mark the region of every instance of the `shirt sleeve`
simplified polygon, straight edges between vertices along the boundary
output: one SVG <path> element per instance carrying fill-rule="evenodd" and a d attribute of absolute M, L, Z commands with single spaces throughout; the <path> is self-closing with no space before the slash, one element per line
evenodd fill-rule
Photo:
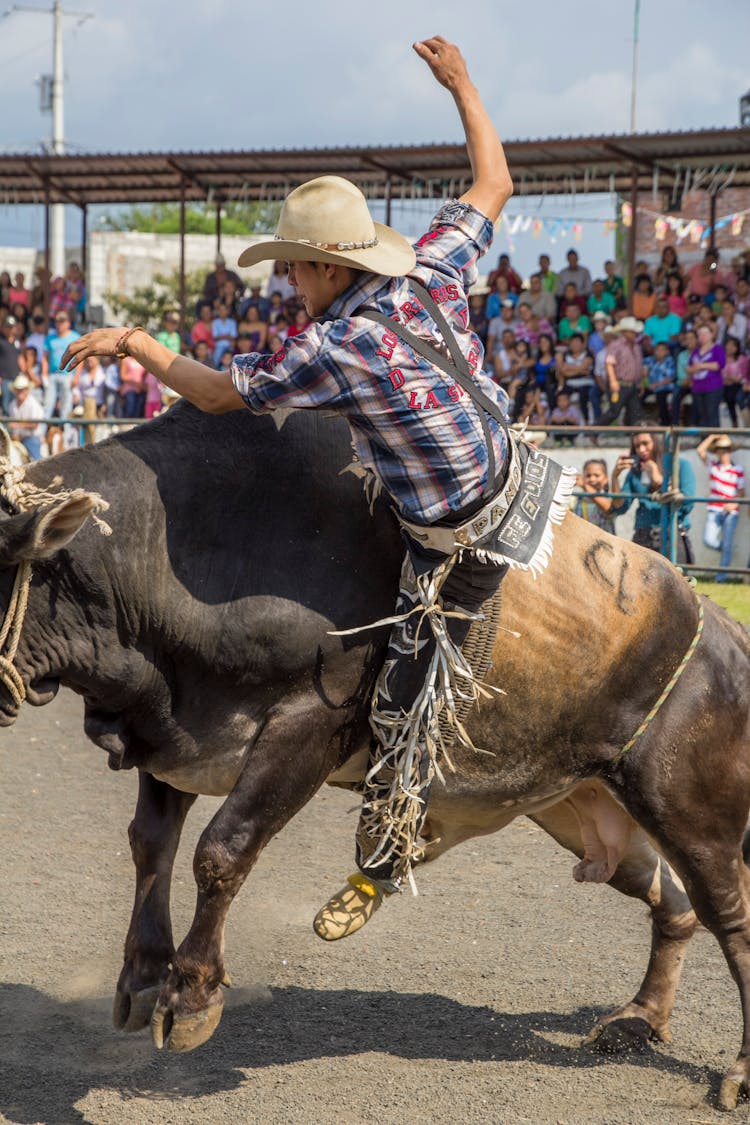
<path fill-rule="evenodd" d="M 469 203 L 453 200 L 445 204 L 436 214 L 428 231 L 413 245 L 418 259 L 415 273 L 418 277 L 425 270 L 451 273 L 459 279 L 465 292 L 474 284 L 478 276 L 477 261 L 490 247 L 493 236 L 493 225 L 489 219 Z"/>
<path fill-rule="evenodd" d="M 257 414 L 280 408 L 313 408 L 326 405 L 333 409 L 343 404 L 348 395 L 345 381 L 341 379 L 335 356 L 336 344 L 332 327 L 313 324 L 304 331 L 287 340 L 282 348 L 272 355 L 254 353 L 234 356 L 230 370 L 234 385 L 249 408 Z"/>

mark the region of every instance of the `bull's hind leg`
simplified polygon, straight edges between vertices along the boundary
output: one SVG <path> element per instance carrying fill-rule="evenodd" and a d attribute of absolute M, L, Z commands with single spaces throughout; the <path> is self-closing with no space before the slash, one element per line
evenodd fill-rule
<path fill-rule="evenodd" d="M 134 818 L 129 827 L 131 851 L 136 870 L 135 900 L 124 951 L 124 964 L 117 985 L 113 1014 L 115 1026 L 126 1031 L 136 1031 L 148 1026 L 160 987 L 166 976 L 174 950 L 170 913 L 170 888 L 173 865 L 184 820 L 195 796 L 180 792 L 142 771 L 139 775 L 139 794 Z"/>
<path fill-rule="evenodd" d="M 634 998 L 601 1018 L 583 1042 L 604 1051 L 615 1051 L 645 1044 L 650 1038 L 669 1043 L 671 1037 L 669 1022 L 687 948 L 697 926 L 697 919 L 687 894 L 666 862 L 654 850 L 641 830 L 636 828 L 629 837 L 626 849 L 608 883 L 620 892 L 643 901 L 650 908 L 652 933 L 650 958 L 645 976 Z M 569 802 L 563 801 L 544 810 L 532 818 L 561 844 L 581 858 L 586 846 L 581 835 L 579 820 Z"/>
<path fill-rule="evenodd" d="M 175 954 L 169 976 L 162 987 L 152 1020 L 152 1034 L 155 1045 L 177 1051 L 191 1050 L 208 1040 L 220 1021 L 223 1002 L 222 983 L 225 978 L 223 958 L 225 920 L 232 902 L 266 843 L 309 801 L 334 767 L 340 748 L 334 734 L 346 717 L 325 705 L 316 695 L 306 695 L 273 711 L 247 758 L 237 783 L 202 835 L 195 853 L 193 867 L 198 890 L 196 909 L 191 929 Z"/>

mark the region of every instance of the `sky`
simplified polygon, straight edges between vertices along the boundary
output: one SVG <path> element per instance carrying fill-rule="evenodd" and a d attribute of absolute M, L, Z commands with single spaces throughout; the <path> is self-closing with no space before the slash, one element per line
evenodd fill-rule
<path fill-rule="evenodd" d="M 517 139 L 629 131 L 634 0 L 534 0 L 450 0 L 382 0 L 367 6 L 337 0 L 287 0 L 281 3 L 228 0 L 75 0 L 70 8 L 94 16 L 82 23 L 77 15 L 65 18 L 65 129 L 68 151 L 93 152 L 267 148 L 460 142 L 463 133 L 451 98 L 411 49 L 412 41 L 438 33 L 460 45 L 472 76 L 502 137 Z M 750 88 L 750 2 L 746 0 L 641 0 L 636 126 L 638 132 L 738 125 L 738 98 Z M 40 113 L 37 77 L 52 70 L 52 17 L 15 10 L 0 21 L 0 152 L 36 152 L 51 130 L 51 118 Z M 38 240 L 42 219 L 0 207 L 0 245 Z M 611 216 L 608 196 L 587 201 L 544 200 L 542 215 Z M 530 235 L 514 240 L 517 255 L 540 252 Z M 507 213 L 529 208 L 514 200 Z M 0 0 L 0 16 L 12 5 Z"/>

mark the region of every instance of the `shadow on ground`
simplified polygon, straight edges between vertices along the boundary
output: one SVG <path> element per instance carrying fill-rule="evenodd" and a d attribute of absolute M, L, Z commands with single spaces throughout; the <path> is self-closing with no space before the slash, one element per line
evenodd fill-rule
<path fill-rule="evenodd" d="M 618 1065 L 618 1059 L 605 1058 L 571 1044 L 562 1045 L 547 1036 L 581 1037 L 603 1013 L 589 1006 L 564 1015 L 538 1011 L 509 1015 L 491 1008 L 467 1005 L 440 995 L 345 990 L 323 991 L 294 987 L 266 990 L 232 989 L 222 1022 L 212 1041 L 189 1056 L 154 1052 L 147 1032 L 129 1036 L 112 1030 L 108 999 L 56 1000 L 26 985 L 2 984 L 0 990 L 0 1113 L 17 1125 L 43 1121 L 48 1125 L 68 1125 L 85 1120 L 75 1105 L 93 1089 L 110 1089 L 124 1098 L 193 1098 L 238 1088 L 249 1080 L 245 1071 L 311 1060 L 379 1052 L 407 1060 L 435 1059 L 454 1062 L 529 1061 L 549 1067 L 582 1068 Z M 627 1062 L 683 1077 L 707 1087 L 716 1078 L 710 1070 L 672 1058 L 662 1049 L 624 1056 Z"/>

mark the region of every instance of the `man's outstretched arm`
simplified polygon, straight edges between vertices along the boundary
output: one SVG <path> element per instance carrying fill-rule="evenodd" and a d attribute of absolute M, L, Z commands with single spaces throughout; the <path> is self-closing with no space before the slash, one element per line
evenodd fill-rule
<path fill-rule="evenodd" d="M 513 186 L 501 141 L 476 88 L 469 77 L 466 64 L 458 48 L 439 35 L 414 44 L 414 50 L 430 67 L 437 80 L 451 92 L 459 112 L 464 129 L 474 182 L 461 199 L 472 204 L 494 223 L 513 192 Z"/>

